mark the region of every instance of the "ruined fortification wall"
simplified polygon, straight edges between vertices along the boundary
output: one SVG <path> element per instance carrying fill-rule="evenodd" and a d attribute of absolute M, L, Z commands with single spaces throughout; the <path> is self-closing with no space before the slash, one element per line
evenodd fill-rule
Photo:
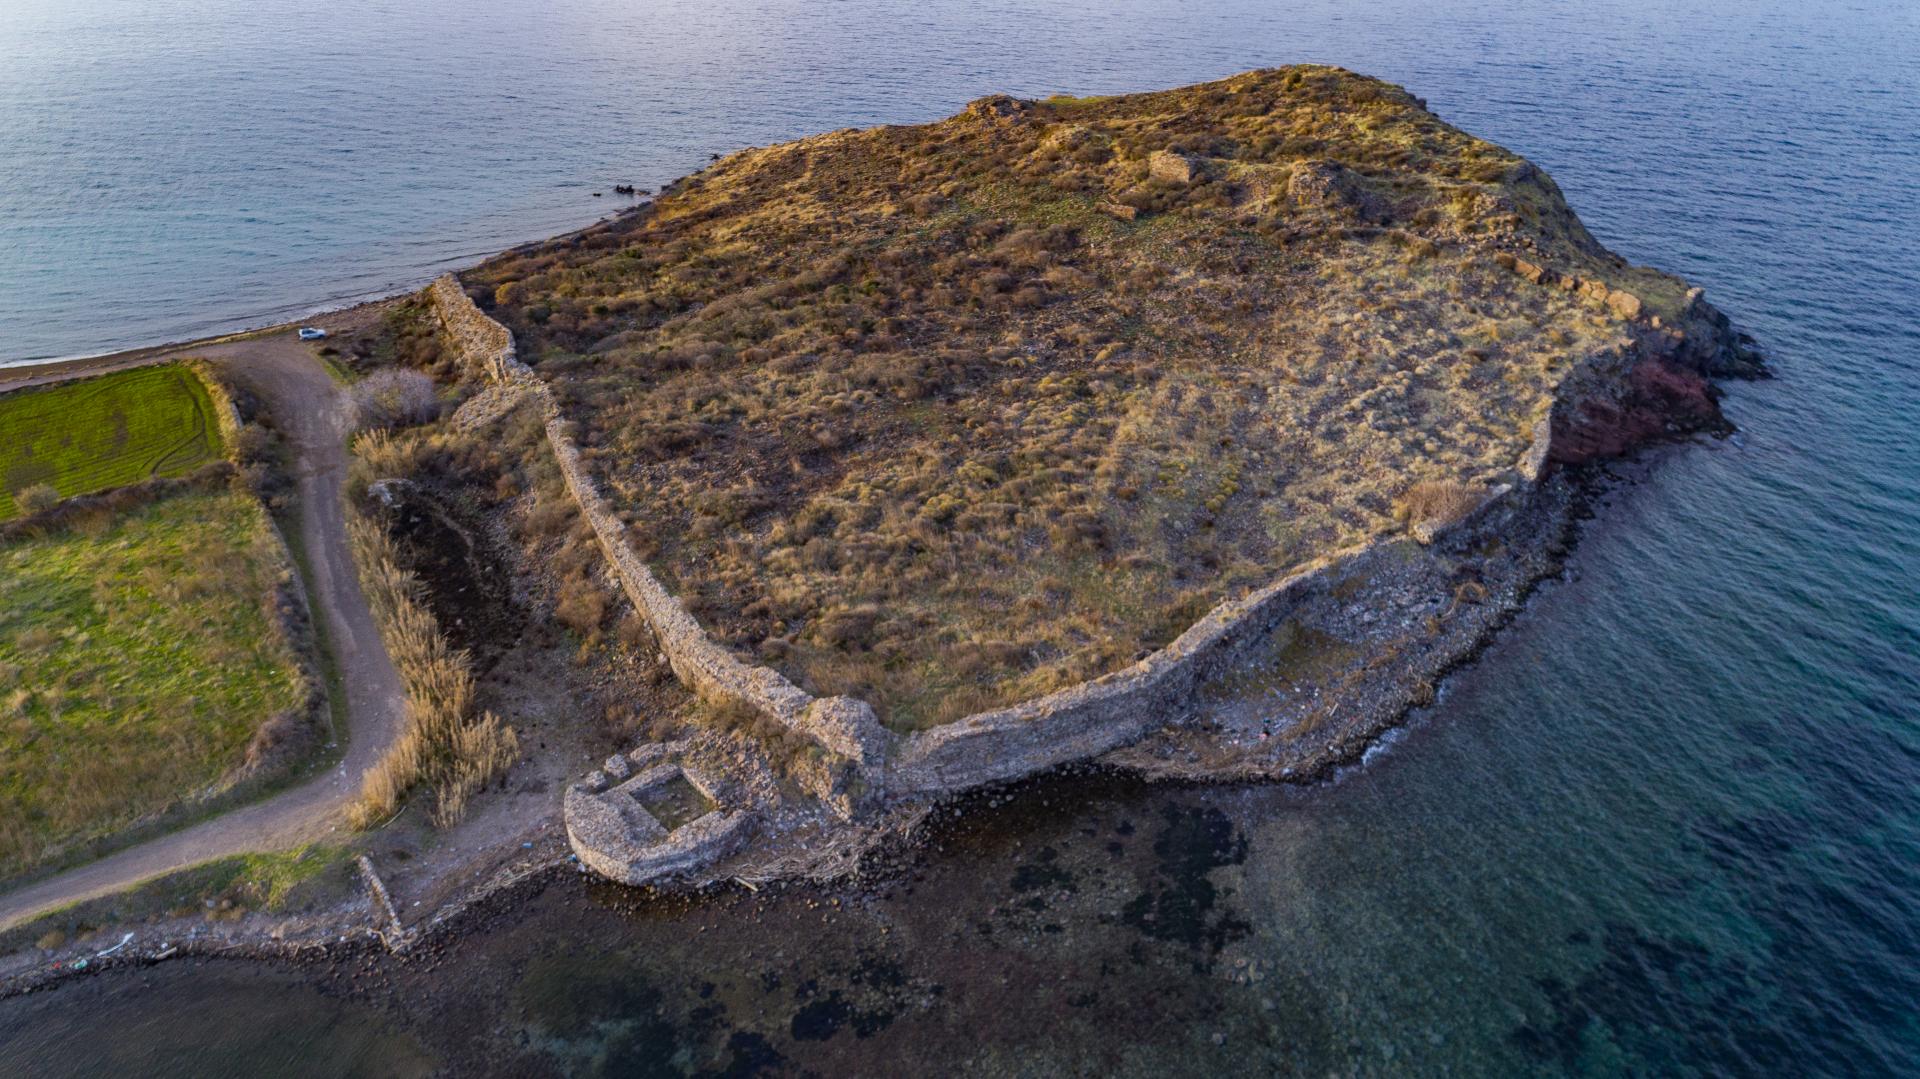
<path fill-rule="evenodd" d="M 476 307 L 452 274 L 446 274 L 434 280 L 427 291 L 447 335 L 465 359 L 481 369 L 489 379 L 502 382 L 535 381 L 530 370 L 518 360 L 512 334 L 505 326 L 487 316 Z"/>
<path fill-rule="evenodd" d="M 1229 661 L 1243 647 L 1278 627 L 1306 596 L 1355 571 L 1372 547 L 1337 554 L 1241 599 L 1221 603 L 1172 642 L 1128 668 L 1031 700 L 967 717 L 948 725 L 918 733 L 904 742 L 891 767 L 895 788 L 928 791 L 953 791 L 1012 778 L 1116 749 L 1182 717 L 1208 667 Z"/>
<path fill-rule="evenodd" d="M 1332 556 L 1243 598 L 1221 603 L 1170 644 L 1124 670 L 1015 705 L 976 714 L 897 741 L 879 726 L 869 704 L 850 698 L 816 699 L 770 668 L 747 663 L 708 635 L 625 540 L 625 526 L 612 511 L 581 458 L 547 386 L 516 358 L 511 332 L 479 310 L 450 274 L 435 281 L 429 291 L 447 333 L 464 355 L 496 382 L 521 386 L 541 402 L 548 439 L 570 491 L 631 600 L 649 623 L 678 678 L 705 697 L 747 704 L 859 765 L 870 791 L 941 793 L 1011 779 L 1116 749 L 1179 717 L 1210 668 L 1232 662 L 1288 619 L 1297 606 L 1367 566 L 1382 545 L 1378 543 Z M 1544 450 L 1529 453 L 1529 480 L 1544 463 Z M 1472 520 L 1507 494 L 1495 491 Z M 1545 443 L 1544 421 L 1535 441 Z"/>
<path fill-rule="evenodd" d="M 1024 702 L 975 714 L 947 725 L 896 739 L 880 728 L 869 705 L 851 698 L 815 699 L 769 668 L 746 663 L 708 635 L 658 580 L 624 538 L 624 528 L 589 475 L 546 387 L 513 357 L 511 334 L 476 308 L 451 276 L 435 281 L 432 294 L 450 335 L 497 379 L 521 382 L 542 398 L 550 441 L 568 483 L 627 591 L 659 637 L 676 674 L 704 695 L 745 702 L 858 764 L 871 792 L 944 793 L 1015 778 L 1109 752 L 1181 718 L 1210 672 L 1243 660 L 1308 603 L 1324 601 L 1329 589 L 1353 576 L 1370 574 L 1406 539 L 1392 536 L 1328 556 L 1245 597 L 1221 603 L 1170 644 L 1123 670 Z M 1554 427 L 1551 413 L 1536 424 L 1529 448 L 1515 464 L 1518 482 L 1491 489 L 1476 509 L 1457 520 L 1416 531 L 1422 545 L 1450 544 L 1493 531 L 1530 496 L 1550 466 Z M 1609 295 L 1600 300 L 1618 309 L 1626 301 Z"/>
<path fill-rule="evenodd" d="M 664 586 L 626 540 L 626 526 L 613 511 L 588 470 L 549 389 L 518 357 L 510 330 L 481 312 L 452 275 L 443 275 L 427 290 L 447 335 L 464 356 L 496 383 L 518 386 L 536 399 L 545 419 L 545 432 L 567 488 L 592 530 L 629 599 L 651 626 L 674 673 L 698 694 L 711 700 L 743 704 L 802 734 L 834 753 L 858 763 L 868 773 L 867 786 L 877 789 L 888 736 L 866 703 L 849 698 L 814 698 L 768 667 L 747 663 L 709 635 Z"/>
<path fill-rule="evenodd" d="M 1398 555 L 1391 549 L 1409 544 L 1407 538 L 1391 537 L 1334 553 L 1244 597 L 1219 604 L 1169 644 L 1126 669 L 1031 700 L 977 714 L 906 738 L 892 761 L 889 781 L 896 790 L 947 792 L 1008 780 L 1117 749 L 1187 715 L 1198 689 L 1216 672 L 1243 662 L 1307 605 L 1325 601 L 1330 591 L 1350 578 L 1369 576 Z M 1497 528 L 1524 495 L 1505 485 L 1490 492 L 1474 510 L 1448 525 L 1418 538 L 1422 544 L 1452 543 Z"/>

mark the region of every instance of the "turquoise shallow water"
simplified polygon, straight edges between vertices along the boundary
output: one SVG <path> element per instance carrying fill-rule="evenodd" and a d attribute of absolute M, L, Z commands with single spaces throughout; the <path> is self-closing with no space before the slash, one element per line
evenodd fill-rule
<path fill-rule="evenodd" d="M 831 126 L 935 117 L 984 92 L 1098 92 L 1172 85 L 1293 59 L 1329 60 L 1405 83 L 1448 119 L 1526 154 L 1554 173 L 1590 227 L 1619 252 L 1691 277 L 1770 349 L 1779 378 L 1730 388 L 1726 408 L 1743 433 L 1624 465 L 1568 570 L 1433 707 L 1355 772 L 1325 787 L 1151 790 L 1099 779 L 1038 781 L 949 825 L 914 874 L 878 896 L 728 896 L 697 905 L 630 908 L 620 890 L 555 884 L 511 920 L 459 945 L 439 970 L 392 965 L 371 990 L 303 971 L 206 967 L 156 968 L 139 987 L 103 979 L 0 1005 L 0 1072 L 133 1060 L 160 1074 L 379 1074 L 405 1043 L 466 1070 L 514 1074 L 978 1073 L 1891 1075 L 1920 1073 L 1920 333 L 1920 23 L 1905 9 L 1785 4 L 1202 5 L 896 4 L 505 5 L 346 6 L 318 21 L 277 4 L 59 5 L 15 2 L 0 17 L 0 239 L 29 255 L 0 269 L 0 355 L 61 354 L 192 332 L 284 302 L 310 303 L 431 273 L 434 264 L 592 218 L 578 182 L 659 182 L 717 151 Z M 206 131 L 223 115 L 243 117 L 262 143 L 149 137 L 155 125 Z M 295 1054 L 237 1033 L 298 1013 Z M 108 1035 L 137 1020 L 149 1055 L 105 1057 Z M 100 326 L 98 300 L 129 293 L 126 318 L 185 322 Z M 189 50 L 156 49 L 185 19 L 212 25 Z M 211 1007 L 237 1032 L 217 1037 L 186 1020 Z"/>

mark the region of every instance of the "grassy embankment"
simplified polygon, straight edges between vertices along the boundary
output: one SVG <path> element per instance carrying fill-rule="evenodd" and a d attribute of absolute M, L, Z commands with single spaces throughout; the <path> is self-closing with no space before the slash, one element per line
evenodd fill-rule
<path fill-rule="evenodd" d="M 0 398 L 0 522 L 22 515 L 17 497 L 36 488 L 49 488 L 62 499 L 160 477 L 183 476 L 220 457 L 223 445 L 205 385 L 182 365 L 168 364 L 7 394 Z"/>
<path fill-rule="evenodd" d="M 523 356 L 554 386 L 588 459 L 655 567 L 713 633 L 816 691 L 866 697 L 896 729 L 927 726 L 1114 670 L 1171 639 L 1208 608 L 1323 552 L 1389 533 L 1510 479 L 1559 382 L 1579 358 L 1622 339 L 1623 321 L 1568 294 L 1521 283 L 1496 257 L 1511 250 L 1635 293 L 1671 316 L 1680 283 L 1614 259 L 1583 230 L 1550 180 L 1516 155 L 1444 124 L 1400 88 L 1331 68 L 1307 65 L 1155 94 L 1032 102 L 990 98 L 938 124 L 844 132 L 737 154 L 672 187 L 648 210 L 583 234 L 512 252 L 467 275 L 479 301 L 516 332 Z"/>
<path fill-rule="evenodd" d="M 37 917 L 0 933 L 0 955 L 31 945 L 51 949 L 76 941 L 112 944 L 114 931 L 159 918 L 199 915 L 209 921 L 232 921 L 251 911 L 285 913 L 323 907 L 360 886 L 347 848 L 315 844 L 290 851 L 229 856 L 147 881 L 125 891 L 81 902 Z"/>
<path fill-rule="evenodd" d="M 305 737 L 309 691 L 283 602 L 291 602 L 291 566 L 262 505 L 246 490 L 244 469 L 228 484 L 216 468 L 228 448 L 208 386 L 185 365 L 170 364 L 0 395 L 1 517 L 13 518 L 0 535 L 0 879 L 59 861 L 125 831 L 276 775 Z M 29 511 L 77 494 L 112 492 L 23 517 L 10 491 L 26 491 Z"/>

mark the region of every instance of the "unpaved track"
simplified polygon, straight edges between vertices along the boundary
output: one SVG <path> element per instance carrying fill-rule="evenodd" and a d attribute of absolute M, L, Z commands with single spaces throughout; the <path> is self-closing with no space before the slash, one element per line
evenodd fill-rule
<path fill-rule="evenodd" d="M 337 667 L 346 692 L 350 737 L 345 757 L 325 774 L 279 794 L 0 896 L 0 929 L 54 908 L 116 891 L 162 874 L 232 854 L 289 849 L 341 830 L 341 812 L 358 790 L 363 774 L 378 760 L 401 730 L 404 693 L 358 583 L 346 536 L 341 491 L 349 461 L 344 439 L 350 425 L 349 401 L 305 345 L 288 333 L 141 356 L 132 366 L 186 356 L 207 357 L 263 399 L 294 450 L 300 536 L 309 559 L 306 584 L 318 617 L 325 619 Z M 0 370 L 0 390 L 43 379 L 8 377 L 25 373 Z"/>

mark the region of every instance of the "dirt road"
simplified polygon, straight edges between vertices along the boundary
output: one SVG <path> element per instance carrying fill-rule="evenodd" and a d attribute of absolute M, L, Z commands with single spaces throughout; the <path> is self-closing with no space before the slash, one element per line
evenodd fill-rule
<path fill-rule="evenodd" d="M 62 905 L 116 891 L 158 875 L 233 854 L 292 848 L 341 830 L 341 812 L 358 790 L 363 773 L 385 752 L 402 727 L 403 690 L 359 587 L 346 536 L 341 496 L 348 460 L 345 440 L 350 424 L 349 401 L 307 347 L 290 332 L 142 355 L 121 367 L 192 355 L 212 360 L 264 400 L 295 452 L 299 537 L 308 555 L 307 588 L 318 618 L 324 618 L 347 697 L 348 747 L 344 758 L 325 774 L 275 796 L 0 895 L 0 930 Z M 0 370 L 0 390 L 50 377 Z"/>

